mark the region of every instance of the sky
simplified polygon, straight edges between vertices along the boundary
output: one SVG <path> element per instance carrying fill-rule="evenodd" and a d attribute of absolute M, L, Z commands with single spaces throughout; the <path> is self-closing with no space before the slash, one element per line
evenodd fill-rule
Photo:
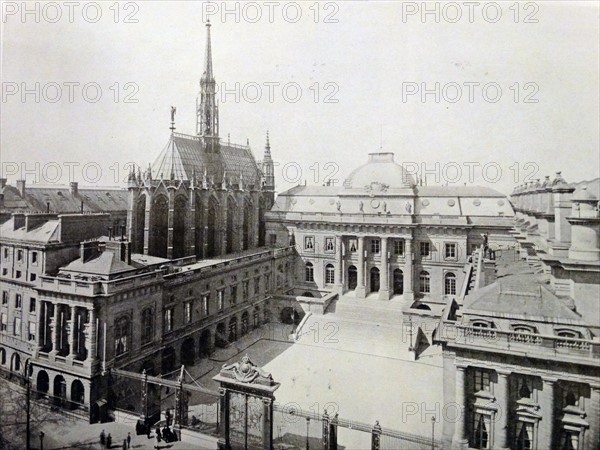
<path fill-rule="evenodd" d="M 485 184 L 508 194 L 516 184 L 561 172 L 567 181 L 587 180 L 600 176 L 599 127 L 599 7 L 597 2 L 478 2 L 471 7 L 462 2 L 286 2 L 215 2 L 173 1 L 111 2 L 3 2 L 1 59 L 2 95 L 0 127 L 2 174 L 12 184 L 19 178 L 46 186 L 77 181 L 83 186 L 123 185 L 131 162 L 146 168 L 169 141 L 170 106 L 176 106 L 176 131 L 194 135 L 196 98 L 203 69 L 207 18 L 211 21 L 213 65 L 219 93 L 221 139 L 241 144 L 249 142 L 256 159 L 262 159 L 267 129 L 270 136 L 278 192 L 301 183 L 322 184 L 330 179 L 339 184 L 374 151 L 394 152 L 396 161 L 431 185 Z"/>

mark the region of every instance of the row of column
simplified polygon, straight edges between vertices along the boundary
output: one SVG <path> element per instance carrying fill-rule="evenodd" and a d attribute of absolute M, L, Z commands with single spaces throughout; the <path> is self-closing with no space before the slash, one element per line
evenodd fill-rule
<path fill-rule="evenodd" d="M 390 296 L 389 284 L 389 273 L 390 269 L 388 255 L 388 237 L 380 237 L 381 244 L 380 253 L 381 257 L 380 266 L 380 281 L 379 298 L 382 300 L 389 300 Z M 404 252 L 405 256 L 405 264 L 404 291 L 403 295 L 406 300 L 414 300 L 413 278 L 412 238 L 404 238 L 405 246 Z M 357 278 L 356 297 L 363 298 L 366 296 L 365 273 L 365 236 L 358 236 L 358 251 Z M 341 256 L 339 256 L 340 266 L 339 273 L 344 271 Z"/>
<path fill-rule="evenodd" d="M 506 449 L 511 447 L 509 440 L 509 412 L 510 408 L 509 397 L 508 378 L 511 372 L 507 370 L 496 369 L 497 382 L 494 386 L 494 396 L 497 408 L 493 421 L 493 440 L 489 448 Z M 538 401 L 540 409 L 541 420 L 545 422 L 545 427 L 539 429 L 537 439 L 537 448 L 543 449 L 552 448 L 554 432 L 554 386 L 557 381 L 556 377 L 542 377 L 543 389 Z M 461 365 L 456 365 L 456 388 L 455 395 L 456 403 L 462 407 L 462 414 L 459 414 L 455 422 L 453 442 L 453 448 L 467 448 L 468 443 L 466 417 L 468 399 L 465 393 L 465 374 L 468 367 Z M 593 386 L 591 392 L 591 406 L 597 408 L 600 403 L 600 386 Z M 600 432 L 596 424 L 590 428 L 589 442 L 597 442 Z M 592 422 L 600 416 L 600 411 L 590 411 L 590 418 Z"/>
<path fill-rule="evenodd" d="M 45 351 L 47 342 L 51 345 L 50 355 L 55 356 L 68 347 L 69 352 L 66 356 L 70 359 L 90 361 L 95 357 L 96 345 L 95 313 L 93 308 L 81 308 L 74 305 L 68 305 L 46 301 L 42 301 L 40 307 L 40 318 L 38 326 L 38 352 Z M 81 343 L 77 337 L 82 331 L 84 336 L 84 351 L 88 352 L 82 359 L 79 350 Z M 66 307 L 69 308 L 67 318 L 63 314 L 67 315 Z M 49 328 L 50 336 L 46 335 Z M 66 342 L 63 342 L 66 333 Z"/>

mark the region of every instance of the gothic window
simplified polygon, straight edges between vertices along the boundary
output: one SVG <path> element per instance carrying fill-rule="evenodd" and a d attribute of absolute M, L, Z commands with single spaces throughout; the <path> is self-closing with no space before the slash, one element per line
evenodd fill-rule
<path fill-rule="evenodd" d="M 327 264 L 325 270 L 325 283 L 328 284 L 334 284 L 335 280 L 335 270 L 333 265 L 331 264 Z"/>
<path fill-rule="evenodd" d="M 314 282 L 314 268 L 312 263 L 311 262 L 307 262 L 305 266 L 305 281 L 308 282 Z"/>
<path fill-rule="evenodd" d="M 419 278 L 420 282 L 420 293 L 430 293 L 430 275 L 429 273 L 425 271 L 421 271 L 420 274 Z"/>
<path fill-rule="evenodd" d="M 142 343 L 147 343 L 151 341 L 153 337 L 154 319 L 152 309 L 148 308 L 142 312 Z"/>
<path fill-rule="evenodd" d="M 129 329 L 130 325 L 129 320 L 125 315 L 116 321 L 115 326 L 115 330 L 114 334 L 115 338 L 115 355 L 117 356 L 126 353 L 129 349 Z"/>
<path fill-rule="evenodd" d="M 456 277 L 454 273 L 449 272 L 445 274 L 444 281 L 444 291 L 445 295 L 456 295 Z"/>

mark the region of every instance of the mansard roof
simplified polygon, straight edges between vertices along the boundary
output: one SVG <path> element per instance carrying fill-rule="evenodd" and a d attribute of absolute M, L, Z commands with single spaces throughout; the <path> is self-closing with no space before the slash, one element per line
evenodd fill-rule
<path fill-rule="evenodd" d="M 208 154 L 205 149 L 203 138 L 177 133 L 173 133 L 164 149 L 160 153 L 151 167 L 152 179 L 172 179 L 186 181 L 190 181 L 195 174 L 197 179 L 201 180 L 204 175 L 205 171 L 209 180 L 216 182 L 221 182 L 224 176 L 232 183 L 238 183 L 242 173 L 244 184 L 258 186 L 260 181 L 260 175 L 257 163 L 248 146 L 244 146 L 233 144 L 220 144 L 218 153 L 214 155 Z"/>

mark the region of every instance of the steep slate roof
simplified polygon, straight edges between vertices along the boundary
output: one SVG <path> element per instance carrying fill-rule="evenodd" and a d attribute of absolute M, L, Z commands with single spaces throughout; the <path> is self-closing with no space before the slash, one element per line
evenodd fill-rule
<path fill-rule="evenodd" d="M 126 211 L 128 206 L 128 193 L 126 189 L 117 189 L 113 188 L 99 189 L 80 188 L 73 194 L 68 186 L 44 187 L 38 187 L 34 185 L 25 187 L 25 196 L 21 197 L 17 189 L 11 186 L 5 186 L 3 190 L 5 209 L 16 210 L 47 211 L 49 202 L 50 211 L 58 213 L 67 213 L 80 212 L 82 201 L 84 212 L 99 212 Z"/>
<path fill-rule="evenodd" d="M 177 133 L 173 133 L 164 149 L 160 153 L 151 167 L 153 179 L 170 179 L 172 172 L 176 180 L 190 181 L 195 171 L 197 180 L 201 180 L 206 169 L 209 180 L 220 183 L 226 171 L 228 180 L 233 183 L 239 183 L 239 174 L 243 172 L 243 182 L 248 185 L 253 184 L 258 187 L 260 179 L 257 163 L 248 147 L 228 144 L 221 144 L 219 153 L 213 159 L 205 151 L 200 137 L 184 135 Z"/>

